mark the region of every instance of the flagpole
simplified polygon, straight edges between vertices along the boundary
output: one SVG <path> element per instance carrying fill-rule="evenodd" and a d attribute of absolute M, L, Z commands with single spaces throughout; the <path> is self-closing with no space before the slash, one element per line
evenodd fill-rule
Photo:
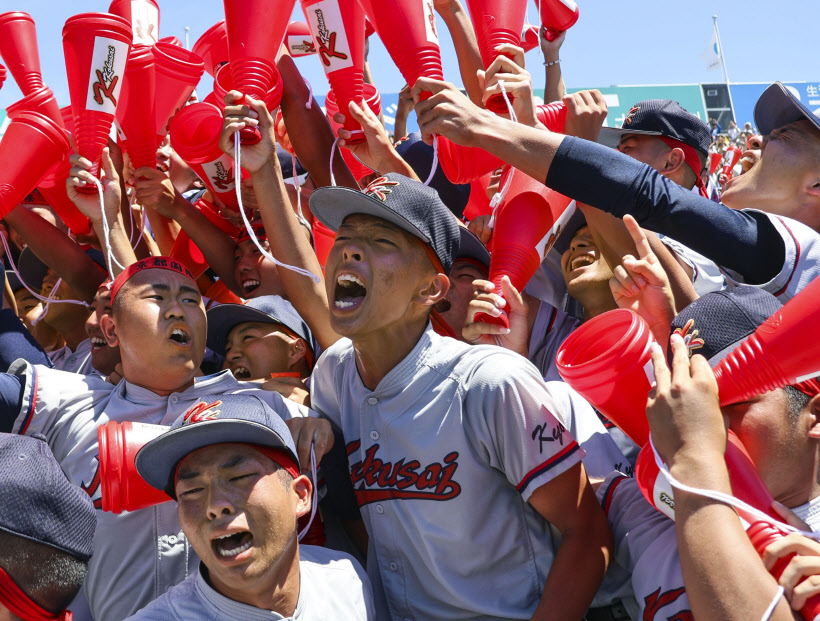
<path fill-rule="evenodd" d="M 735 113 L 728 74 L 725 60 L 724 49 L 721 40 L 717 21 L 718 16 L 713 14 L 713 18 L 715 33 L 718 45 L 720 59 L 722 64 L 729 100 L 731 113 L 734 120 L 737 124 L 738 121 L 735 117 Z"/>

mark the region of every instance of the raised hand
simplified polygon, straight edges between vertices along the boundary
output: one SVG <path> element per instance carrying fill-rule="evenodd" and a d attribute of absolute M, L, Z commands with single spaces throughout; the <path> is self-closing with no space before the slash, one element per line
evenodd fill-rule
<path fill-rule="evenodd" d="M 234 133 L 247 127 L 257 127 L 261 135 L 261 140 L 257 144 L 241 145 L 242 160 L 240 165 L 252 175 L 271 163 L 276 157 L 276 142 L 274 126 L 274 122 L 264 102 L 255 99 L 249 96 L 245 97 L 246 105 L 241 105 L 242 94 L 237 91 L 230 91 L 225 97 L 226 106 L 224 110 L 225 118 L 219 144 L 222 151 L 236 159 L 234 148 Z"/>
<path fill-rule="evenodd" d="M 485 105 L 489 98 L 502 93 L 500 82 L 504 82 L 504 91 L 509 96 L 511 104 L 519 122 L 531 126 L 538 126 L 535 111 L 535 103 L 533 95 L 531 74 L 525 69 L 525 56 L 522 48 L 509 44 L 502 44 L 495 49 L 498 55 L 485 72 L 479 71 L 478 78 L 484 92 L 483 101 Z"/>
<path fill-rule="evenodd" d="M 77 188 L 90 186 L 96 190 L 96 185 L 91 173 L 92 163 L 78 154 L 73 154 L 69 160 L 72 166 L 66 182 L 67 193 L 69 197 L 81 213 L 89 218 L 92 223 L 100 223 L 103 218 L 100 208 L 99 196 L 97 190 L 92 193 L 80 192 Z M 107 146 L 102 152 L 101 160 L 102 166 L 102 174 L 99 180 L 102 186 L 105 211 L 109 221 L 116 218 L 120 208 L 121 200 L 121 192 L 120 179 L 110 155 L 110 151 Z"/>
<path fill-rule="evenodd" d="M 465 341 L 474 344 L 493 344 L 509 349 L 527 357 L 529 337 L 528 328 L 528 308 L 521 295 L 510 282 L 509 277 L 503 276 L 502 281 L 503 298 L 495 292 L 495 284 L 485 280 L 474 280 L 475 298 L 469 303 L 467 315 L 462 334 Z M 476 314 L 483 313 L 496 317 L 500 316 L 505 307 L 508 313 L 509 329 L 499 325 L 475 321 Z"/>

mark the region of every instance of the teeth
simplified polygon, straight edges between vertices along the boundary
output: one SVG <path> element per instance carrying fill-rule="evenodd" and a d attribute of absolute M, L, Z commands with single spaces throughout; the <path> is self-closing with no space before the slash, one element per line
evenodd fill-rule
<path fill-rule="evenodd" d="M 245 288 L 256 286 L 258 286 L 261 284 L 260 281 L 256 280 L 247 280 L 242 283 L 242 286 Z"/>
<path fill-rule="evenodd" d="M 343 274 L 338 276 L 337 281 L 338 284 L 344 287 L 348 287 L 352 284 L 356 284 L 364 288 L 364 283 L 360 279 L 354 275 L 348 274 Z"/>
<path fill-rule="evenodd" d="M 570 266 L 572 270 L 585 266 L 592 265 L 594 261 L 592 257 L 588 255 L 583 255 L 574 259 L 573 260 Z"/>
<path fill-rule="evenodd" d="M 335 303 L 335 307 L 338 308 L 342 309 L 347 308 L 354 306 L 354 302 L 349 302 L 342 300 L 336 300 Z"/>
<path fill-rule="evenodd" d="M 242 552 L 248 550 L 251 546 L 251 542 L 249 541 L 243 545 L 233 549 L 218 549 L 219 555 L 224 557 L 235 556 Z"/>
<path fill-rule="evenodd" d="M 233 372 L 234 376 L 250 376 L 250 370 L 244 367 L 238 367 Z"/>
<path fill-rule="evenodd" d="M 102 347 L 107 345 L 107 343 L 104 338 L 96 337 L 92 337 L 90 340 L 92 346 L 97 347 Z"/>

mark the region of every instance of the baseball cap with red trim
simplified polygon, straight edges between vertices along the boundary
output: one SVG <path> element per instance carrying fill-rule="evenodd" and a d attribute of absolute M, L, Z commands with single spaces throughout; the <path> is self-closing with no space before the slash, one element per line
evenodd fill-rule
<path fill-rule="evenodd" d="M 791 90 L 779 81 L 767 87 L 756 103 L 754 111 L 755 122 L 761 134 L 766 135 L 772 131 L 788 124 L 803 120 L 809 120 L 820 132 L 820 117 L 799 100 Z"/>
<path fill-rule="evenodd" d="M 193 275 L 185 266 L 176 259 L 166 256 L 153 256 L 138 261 L 130 265 L 117 276 L 111 287 L 111 300 L 114 301 L 123 285 L 136 274 L 147 269 L 162 269 L 178 273 L 195 282 Z"/>

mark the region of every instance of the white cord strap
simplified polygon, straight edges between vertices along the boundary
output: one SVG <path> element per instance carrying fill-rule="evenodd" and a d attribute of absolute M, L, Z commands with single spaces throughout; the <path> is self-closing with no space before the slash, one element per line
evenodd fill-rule
<path fill-rule="evenodd" d="M 428 177 L 424 184 L 424 185 L 429 186 L 433 179 L 438 167 L 438 135 L 433 135 L 433 159 L 430 172 Z"/>
<path fill-rule="evenodd" d="M 511 167 L 504 185 L 500 189 L 493 197 L 490 202 L 492 210 L 491 216 L 488 225 L 490 229 L 494 228 L 497 210 L 500 205 L 505 199 L 511 185 L 516 169 Z M 498 84 L 507 107 L 510 118 L 513 122 L 517 123 L 518 119 L 511 102 L 511 99 L 505 88 L 505 84 L 503 80 L 499 80 Z"/>
<path fill-rule="evenodd" d="M 127 268 L 119 262 L 114 255 L 111 247 L 110 238 L 110 229 L 105 211 L 103 187 L 99 179 L 91 175 L 92 179 L 97 188 L 100 205 L 101 215 L 104 237 L 105 255 L 107 263 L 109 275 L 114 279 L 114 271 L 113 266 L 114 264 L 122 270 Z"/>
<path fill-rule="evenodd" d="M 311 477 L 313 485 L 313 491 L 311 501 L 311 510 L 308 522 L 303 529 L 299 532 L 298 539 L 301 540 L 308 532 L 312 524 L 316 514 L 318 502 L 318 481 L 315 452 L 315 445 L 313 441 L 311 444 L 310 458 L 311 466 Z"/>
<path fill-rule="evenodd" d="M 292 160 L 292 179 L 297 195 L 297 217 L 300 223 L 308 227 L 310 231 L 311 226 L 304 216 L 302 208 L 302 194 L 301 187 L 299 183 L 296 165 L 297 162 L 295 154 L 291 154 Z"/>
<path fill-rule="evenodd" d="M 775 596 L 762 616 L 761 621 L 769 621 L 771 618 L 777 605 L 782 597 L 783 597 L 785 592 L 784 587 L 778 586 Z"/>
<path fill-rule="evenodd" d="M 311 272 L 299 267 L 286 264 L 279 261 L 269 252 L 262 247 L 246 215 L 241 195 L 241 151 L 240 134 L 237 130 L 234 134 L 235 158 L 235 190 L 240 213 L 247 232 L 252 241 L 263 256 L 278 266 L 311 278 L 313 282 L 319 284 L 320 278 Z"/>

